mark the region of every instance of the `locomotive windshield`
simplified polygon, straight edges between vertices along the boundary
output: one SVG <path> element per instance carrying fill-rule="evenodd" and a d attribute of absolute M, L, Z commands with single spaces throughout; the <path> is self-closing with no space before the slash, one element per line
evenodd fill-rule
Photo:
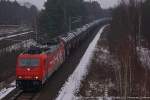
<path fill-rule="evenodd" d="M 24 67 L 34 67 L 39 66 L 40 62 L 40 60 L 38 59 L 31 59 L 27 58 L 29 59 L 20 59 L 19 62 L 19 66 Z"/>

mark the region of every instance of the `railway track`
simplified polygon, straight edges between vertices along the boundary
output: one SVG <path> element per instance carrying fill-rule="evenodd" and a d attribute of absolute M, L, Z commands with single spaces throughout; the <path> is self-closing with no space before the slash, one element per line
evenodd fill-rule
<path fill-rule="evenodd" d="M 31 92 L 27 91 L 29 92 L 24 92 L 23 90 L 19 90 L 15 93 L 13 93 L 15 94 L 6 99 L 9 100 L 36 100 L 36 99 L 38 96 L 38 92 Z"/>

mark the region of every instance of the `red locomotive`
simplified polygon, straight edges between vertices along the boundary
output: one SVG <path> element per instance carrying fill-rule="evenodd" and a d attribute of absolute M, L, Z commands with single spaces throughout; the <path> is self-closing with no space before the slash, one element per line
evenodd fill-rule
<path fill-rule="evenodd" d="M 52 74 L 63 62 L 65 58 L 65 55 L 64 44 L 65 43 L 61 42 L 53 43 L 49 44 L 51 45 L 44 45 L 40 47 L 33 47 L 27 51 L 19 55 L 17 60 L 16 71 L 16 81 L 17 87 L 21 88 L 22 89 L 28 88 L 32 88 L 32 86 L 38 87 L 37 88 L 42 86 L 45 82 Z"/>
<path fill-rule="evenodd" d="M 32 48 L 23 53 L 18 56 L 16 67 L 16 86 L 22 89 L 30 88 L 35 87 L 33 88 L 37 87 L 37 88 L 41 87 L 52 74 L 52 73 L 56 71 L 64 61 L 66 56 L 67 56 L 70 54 L 70 50 L 76 46 L 88 36 L 90 32 L 101 24 L 108 22 L 108 21 L 112 19 L 108 19 L 107 18 L 103 19 L 97 20 L 89 24 L 84 25 L 82 28 L 79 28 L 73 32 L 71 32 L 59 37 L 60 38 L 52 42 L 45 44 L 47 45 L 43 45 L 36 47 Z"/>

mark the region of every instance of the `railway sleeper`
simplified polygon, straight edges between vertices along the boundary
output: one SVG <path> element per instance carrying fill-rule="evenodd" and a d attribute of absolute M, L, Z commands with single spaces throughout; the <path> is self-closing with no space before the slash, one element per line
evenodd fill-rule
<path fill-rule="evenodd" d="M 18 88 L 22 89 L 26 91 L 35 90 L 40 90 L 38 89 L 42 88 L 42 81 L 36 80 L 17 80 L 16 82 L 16 86 L 17 88 L 20 87 Z"/>

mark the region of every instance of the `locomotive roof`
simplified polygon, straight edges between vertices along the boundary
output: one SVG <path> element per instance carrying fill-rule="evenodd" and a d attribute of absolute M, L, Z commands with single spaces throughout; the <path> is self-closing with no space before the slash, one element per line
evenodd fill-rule
<path fill-rule="evenodd" d="M 60 37 L 66 42 L 68 42 L 75 37 L 75 36 L 74 32 L 70 32 L 70 33 L 65 34 L 65 36 Z"/>
<path fill-rule="evenodd" d="M 28 50 L 23 53 L 24 54 L 39 54 L 43 53 L 52 52 L 58 48 L 59 47 L 59 43 L 61 43 L 57 40 L 52 40 L 50 41 L 46 43 L 45 43 L 35 46 L 30 47 Z"/>

